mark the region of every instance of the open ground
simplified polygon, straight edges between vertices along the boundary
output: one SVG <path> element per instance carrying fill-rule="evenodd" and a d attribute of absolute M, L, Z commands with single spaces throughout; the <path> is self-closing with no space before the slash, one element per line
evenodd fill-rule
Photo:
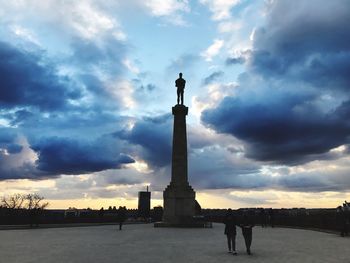
<path fill-rule="evenodd" d="M 280 263 L 295 262 L 312 262 L 343 263 L 350 262 L 350 238 L 342 238 L 334 234 L 306 230 L 282 228 L 267 228 L 255 227 L 253 233 L 252 255 L 248 256 L 245 251 L 243 238 L 238 228 L 237 243 L 238 257 L 227 253 L 226 240 L 223 232 L 224 228 L 222 224 L 214 224 L 213 228 L 207 229 L 154 228 L 152 224 L 139 224 L 137 225 L 125 225 L 122 231 L 117 230 L 117 225 L 61 228 L 9 230 L 0 231 L 0 240 L 1 262 L 8 263 L 50 262 L 54 263 L 69 262 L 134 262 L 243 262 L 276 262 Z"/>

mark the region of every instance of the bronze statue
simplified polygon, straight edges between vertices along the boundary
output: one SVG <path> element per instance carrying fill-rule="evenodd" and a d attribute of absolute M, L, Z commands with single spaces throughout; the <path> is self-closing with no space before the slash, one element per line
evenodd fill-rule
<path fill-rule="evenodd" d="M 182 73 L 179 73 L 179 78 L 175 81 L 175 85 L 177 88 L 177 104 L 179 104 L 180 98 L 181 96 L 181 105 L 183 105 L 184 97 L 184 90 L 186 82 L 186 80 L 182 78 Z"/>

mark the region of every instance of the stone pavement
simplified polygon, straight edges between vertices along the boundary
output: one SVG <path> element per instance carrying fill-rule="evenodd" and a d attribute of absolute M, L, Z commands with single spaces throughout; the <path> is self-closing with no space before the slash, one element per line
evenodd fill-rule
<path fill-rule="evenodd" d="M 253 232 L 253 240 L 252 249 L 253 255 L 248 256 L 245 251 L 243 239 L 239 228 L 237 239 L 237 245 L 238 257 L 227 253 L 226 239 L 223 233 L 223 224 L 214 224 L 213 229 L 190 229 L 154 228 L 152 224 L 137 225 L 125 225 L 123 230 L 119 231 L 115 225 L 67 228 L 32 229 L 22 230 L 8 230 L 0 231 L 0 263 L 25 263 L 29 262 L 38 263 L 61 263 L 80 262 L 85 263 L 94 262 L 105 263 L 114 262 L 119 263 L 130 262 L 148 262 L 152 263 L 173 262 L 185 263 L 190 262 L 242 262 L 272 262 L 284 263 L 293 262 L 300 263 L 305 262 L 350 263 L 350 238 L 342 238 L 336 235 L 307 230 L 280 228 L 268 228 L 254 227 Z"/>

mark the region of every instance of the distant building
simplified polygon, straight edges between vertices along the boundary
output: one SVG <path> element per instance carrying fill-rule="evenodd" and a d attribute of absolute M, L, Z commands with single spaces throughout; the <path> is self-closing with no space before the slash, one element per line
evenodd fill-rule
<path fill-rule="evenodd" d="M 144 218 L 149 218 L 150 216 L 150 211 L 151 193 L 148 189 L 148 185 L 147 187 L 147 191 L 140 191 L 138 195 L 138 216 Z"/>
<path fill-rule="evenodd" d="M 64 216 L 65 218 L 82 217 L 89 217 L 93 212 L 90 208 L 84 209 L 78 209 L 73 207 L 69 207 L 68 209 L 64 211 Z"/>
<path fill-rule="evenodd" d="M 152 217 L 153 221 L 157 222 L 162 220 L 163 214 L 163 208 L 161 206 L 157 206 L 153 208 Z"/>
<path fill-rule="evenodd" d="M 68 209 L 64 211 L 64 217 L 78 217 L 80 214 L 79 209 L 73 207 L 69 207 Z"/>

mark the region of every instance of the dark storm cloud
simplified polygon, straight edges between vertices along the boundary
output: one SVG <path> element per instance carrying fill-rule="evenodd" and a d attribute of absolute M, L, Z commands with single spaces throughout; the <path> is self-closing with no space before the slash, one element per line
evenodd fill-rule
<path fill-rule="evenodd" d="M 339 161 L 334 161 L 332 166 L 342 165 L 341 169 L 326 169 L 310 170 L 301 172 L 294 174 L 290 174 L 286 173 L 276 177 L 274 183 L 276 188 L 286 190 L 308 192 L 333 191 L 348 191 L 350 188 L 350 178 L 348 175 L 349 167 L 347 159 Z M 341 162 L 345 162 L 344 164 Z"/>
<path fill-rule="evenodd" d="M 295 98 L 289 97 L 281 98 L 273 104 L 254 104 L 250 105 L 237 98 L 231 98 L 229 97 L 224 99 L 216 109 L 203 112 L 202 120 L 220 132 L 233 134 L 238 138 L 248 143 L 246 151 L 247 156 L 258 160 L 267 161 L 276 161 L 286 163 L 297 163 L 303 160 L 308 154 L 319 154 L 324 153 L 335 147 L 346 143 L 350 132 L 349 123 L 344 120 L 338 118 L 336 114 L 322 114 L 315 111 L 309 115 L 296 113 L 293 109 L 302 103 L 299 98 Z"/>
<path fill-rule="evenodd" d="M 245 62 L 245 58 L 243 57 L 234 57 L 230 58 L 227 58 L 225 62 L 225 64 L 229 66 L 230 65 L 243 64 Z"/>
<path fill-rule="evenodd" d="M 31 147 L 38 155 L 38 159 L 36 162 L 37 169 L 52 174 L 81 174 L 100 171 L 108 169 L 116 169 L 121 168 L 123 164 L 132 163 L 134 160 L 127 155 L 121 153 L 113 138 L 101 138 L 94 141 L 89 141 L 77 140 L 69 138 L 49 137 L 51 138 L 45 138 L 31 145 Z"/>
<path fill-rule="evenodd" d="M 4 180 L 21 179 L 34 179 L 32 180 L 52 178 L 57 176 L 48 175 L 47 173 L 37 170 L 35 166 L 31 163 L 28 162 L 16 167 L 8 167 L 7 158 L 9 156 L 4 156 L 4 155 L 0 153 L 0 181 Z"/>
<path fill-rule="evenodd" d="M 40 178 L 45 175 L 36 170 L 35 166 L 29 162 L 23 162 L 22 158 L 24 154 L 24 147 L 18 143 L 19 135 L 17 129 L 11 128 L 0 127 L 0 180 L 13 179 L 34 178 Z"/>
<path fill-rule="evenodd" d="M 131 130 L 125 130 L 115 133 L 115 137 L 116 136 L 127 141 L 132 144 L 141 146 L 142 148 L 139 153 L 143 159 L 153 166 L 160 167 L 165 166 L 169 164 L 171 159 L 171 130 L 172 126 L 171 121 L 172 119 L 170 114 L 166 114 L 157 117 L 151 118 L 144 118 L 141 120 L 136 122 Z"/>
<path fill-rule="evenodd" d="M 204 79 L 203 82 L 204 85 L 207 85 L 215 81 L 224 75 L 224 72 L 222 71 L 218 71 L 214 72 Z"/>
<path fill-rule="evenodd" d="M 4 42 L 0 42 L 0 77 L 1 81 L 0 92 L 0 106 L 3 108 L 9 108 L 21 106 L 30 106 L 37 107 L 42 110 L 53 110 L 65 108 L 68 99 L 76 99 L 80 97 L 80 92 L 76 89 L 71 88 L 67 78 L 59 77 L 56 73 L 55 66 L 44 62 L 44 58 L 38 54 L 22 51 Z"/>
<path fill-rule="evenodd" d="M 248 56 L 247 71 L 239 77 L 239 88 L 236 97 L 227 97 L 215 108 L 204 111 L 202 115 L 202 122 L 221 133 L 232 134 L 246 143 L 246 156 L 258 160 L 289 164 L 295 164 L 326 158 L 323 154 L 338 146 L 349 143 L 350 129 L 349 116 L 350 108 L 348 91 L 350 86 L 350 32 L 347 28 L 350 17 L 350 5 L 345 1 L 327 1 L 320 6 L 319 1 L 274 1 L 270 6 L 267 25 L 255 32 L 253 49 Z M 327 102 L 324 98 L 328 96 L 333 99 Z"/>
<path fill-rule="evenodd" d="M 16 143 L 16 136 L 10 137 L 0 133 L 0 166 L 0 180 L 24 178 L 39 179 L 58 176 L 62 174 L 82 174 L 116 168 L 122 168 L 123 164 L 134 162 L 131 158 L 123 152 L 114 138 L 107 139 L 101 136 L 101 130 L 105 133 L 112 133 L 116 128 L 124 126 L 124 121 L 115 110 L 121 107 L 122 94 L 117 94 L 116 90 L 120 88 L 118 82 L 110 80 L 120 77 L 125 67 L 121 63 L 126 51 L 126 45 L 112 37 L 107 36 L 103 45 L 91 41 L 73 38 L 70 43 L 70 56 L 59 58 L 48 58 L 44 52 L 33 49 L 30 52 L 0 41 L 0 100 L 1 118 L 7 121 L 22 138 L 28 140 L 31 149 L 38 153 L 38 161 L 34 163 L 28 159 L 29 150 L 22 155 L 23 146 Z M 69 78 L 58 74 L 58 69 L 69 70 Z M 115 86 L 113 91 L 105 85 L 111 81 Z M 11 141 L 4 143 L 6 138 Z M 112 91 L 117 96 L 112 96 Z"/>
<path fill-rule="evenodd" d="M 13 143 L 17 136 L 16 130 L 12 128 L 8 128 L 2 127 L 0 125 L 0 145 L 3 144 Z"/>
<path fill-rule="evenodd" d="M 16 154 L 21 152 L 23 148 L 24 147 L 18 144 L 11 144 L 9 145 L 8 145 L 7 149 L 8 153 L 12 154 Z"/>
<path fill-rule="evenodd" d="M 9 128 L 1 128 L 0 126 L 0 150 L 6 150 L 7 154 L 16 154 L 21 152 L 23 147 L 17 143 L 16 142 L 17 137 L 18 139 L 18 135 L 15 129 Z"/>
<path fill-rule="evenodd" d="M 31 119 L 34 115 L 33 113 L 25 109 L 22 109 L 17 111 L 13 114 L 9 114 L 8 116 L 8 120 L 9 119 L 12 126 L 14 126 L 22 123 L 27 121 Z"/>
<path fill-rule="evenodd" d="M 229 188 L 240 189 L 263 188 L 270 184 L 270 178 L 263 176 L 259 173 L 260 168 L 259 164 L 253 162 L 243 158 L 227 158 L 229 156 L 225 150 L 219 147 L 212 147 L 214 146 L 204 148 L 198 151 L 191 151 L 189 158 L 189 172 L 191 180 L 196 188 L 205 189 L 218 189 Z"/>
<path fill-rule="evenodd" d="M 350 7 L 347 1 L 340 0 L 336 1 L 328 1 L 319 6 L 319 1 L 313 0 L 306 3 L 303 1 L 293 1 L 293 3 L 285 1 L 276 1 L 272 4 L 268 18 L 268 23 L 266 27 L 256 30 L 254 38 L 254 49 L 251 58 L 251 66 L 254 71 L 267 77 L 282 78 L 289 78 L 295 80 L 302 80 L 329 89 L 331 84 L 333 89 L 349 89 L 350 77 L 348 73 L 350 65 L 350 32 L 348 29 L 348 23 L 350 16 Z"/>
<path fill-rule="evenodd" d="M 348 191 L 350 188 L 350 177 L 348 176 L 349 166 L 348 158 L 338 158 L 331 161 L 325 160 L 313 165 L 309 167 L 302 166 L 301 171 L 296 171 L 287 166 L 270 166 L 263 172 L 263 167 L 257 162 L 244 158 L 239 155 L 228 155 L 225 150 L 219 147 L 207 147 L 198 151 L 192 151 L 189 156 L 189 171 L 191 184 L 197 189 L 233 189 L 237 190 L 250 189 L 262 190 L 265 189 L 271 189 L 287 191 L 309 192 L 332 191 Z M 337 168 L 328 169 L 329 165 Z M 346 155 L 341 154 L 342 157 Z"/>

